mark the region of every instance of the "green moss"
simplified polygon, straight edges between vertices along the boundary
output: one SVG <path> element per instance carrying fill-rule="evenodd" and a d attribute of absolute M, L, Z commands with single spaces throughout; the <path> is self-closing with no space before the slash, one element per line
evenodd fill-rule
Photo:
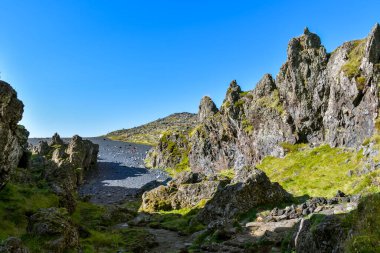
<path fill-rule="evenodd" d="M 284 150 L 287 154 L 288 153 L 298 151 L 303 148 L 307 147 L 307 144 L 302 143 L 298 144 L 293 144 L 285 142 L 281 143 L 280 144 L 280 145 Z"/>
<path fill-rule="evenodd" d="M 244 91 L 246 92 L 241 92 L 240 95 L 240 97 L 243 97 L 249 94 L 249 91 Z"/>
<path fill-rule="evenodd" d="M 253 133 L 254 129 L 253 125 L 246 119 L 243 119 L 242 121 L 242 125 L 243 129 L 245 132 L 245 133 L 249 135 Z"/>
<path fill-rule="evenodd" d="M 183 171 L 190 171 L 189 160 L 189 154 L 190 148 L 188 144 L 188 138 L 185 134 L 173 133 L 168 131 L 164 133 L 160 140 L 160 144 L 162 149 L 163 156 L 169 161 L 174 162 L 174 166 L 164 169 L 172 176 L 174 176 L 179 173 Z M 177 134 L 178 138 L 176 142 L 172 141 L 170 137 L 173 134 Z"/>
<path fill-rule="evenodd" d="M 72 214 L 72 218 L 75 223 L 84 227 L 88 229 L 97 229 L 105 226 L 103 218 L 103 214 L 105 213 L 105 207 L 98 205 L 92 203 L 79 201 L 76 208 L 75 212 Z"/>
<path fill-rule="evenodd" d="M 300 150 L 295 150 L 291 152 L 283 158 L 270 157 L 266 157 L 257 167 L 262 170 L 267 174 L 271 181 L 278 182 L 289 192 L 297 196 L 304 196 L 302 195 L 332 197 L 338 189 L 349 194 L 353 194 L 361 192 L 374 192 L 380 190 L 371 182 L 378 180 L 379 172 L 375 172 L 361 176 L 354 175 L 349 176 L 349 171 L 356 171 L 364 166 L 363 156 L 362 151 L 346 150 L 339 148 L 332 148 L 327 145 L 314 148 L 304 148 Z"/>
<path fill-rule="evenodd" d="M 285 111 L 280 100 L 279 93 L 277 89 L 275 89 L 270 95 L 262 97 L 257 100 L 257 102 L 260 106 L 274 109 L 275 110 L 281 115 L 282 115 L 286 112 Z"/>
<path fill-rule="evenodd" d="M 160 227 L 162 228 L 181 232 L 185 234 L 191 234 L 198 231 L 202 230 L 206 227 L 194 219 L 201 208 L 205 206 L 207 200 L 203 199 L 197 205 L 191 208 L 185 208 L 177 210 L 163 211 L 158 212 L 153 215 L 153 220 L 149 225 L 156 228 Z"/>
<path fill-rule="evenodd" d="M 235 177 L 235 173 L 234 169 L 226 169 L 221 171 L 220 170 L 219 175 L 229 178 L 227 179 L 233 179 Z"/>
<path fill-rule="evenodd" d="M 364 54 L 365 44 L 366 40 L 364 39 L 362 40 L 357 40 L 353 42 L 353 47 L 349 53 L 348 56 L 348 60 L 345 65 L 342 66 L 342 71 L 350 78 L 352 78 L 360 75 L 360 65 Z"/>
<path fill-rule="evenodd" d="M 234 106 L 237 107 L 243 107 L 243 106 L 245 102 L 243 99 L 240 99 L 234 103 Z"/>
<path fill-rule="evenodd" d="M 358 90 L 362 90 L 360 91 L 364 90 L 366 82 L 366 78 L 362 76 L 358 76 L 357 78 L 356 76 L 356 82 Z"/>

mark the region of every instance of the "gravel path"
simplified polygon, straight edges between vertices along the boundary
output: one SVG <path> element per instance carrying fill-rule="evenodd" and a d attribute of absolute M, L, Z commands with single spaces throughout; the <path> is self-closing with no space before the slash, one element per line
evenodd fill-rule
<path fill-rule="evenodd" d="M 150 146 L 114 141 L 99 137 L 94 138 L 84 138 L 90 140 L 94 143 L 99 144 L 98 165 L 98 170 L 93 171 L 87 175 L 85 183 L 78 190 L 80 196 L 91 196 L 90 201 L 99 204 L 109 204 L 118 203 L 139 194 L 155 185 L 168 181 L 168 176 L 163 171 L 157 170 L 149 170 L 144 167 L 143 161 L 148 151 L 151 147 Z M 28 139 L 32 145 L 36 145 L 40 139 Z M 66 143 L 69 139 L 63 138 Z M 50 139 L 43 139 L 48 141 Z"/>

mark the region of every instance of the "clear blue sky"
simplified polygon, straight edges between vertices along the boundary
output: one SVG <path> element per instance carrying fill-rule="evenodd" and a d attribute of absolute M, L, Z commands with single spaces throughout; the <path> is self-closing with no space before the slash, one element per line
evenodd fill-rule
<path fill-rule="evenodd" d="M 41 0 L 1 0 L 0 5 L 0 64 L 1 78 L 12 84 L 25 104 L 23 124 L 28 128 L 32 136 L 50 136 L 57 131 L 63 136 L 78 134 L 85 136 L 97 136 L 116 129 L 133 127 L 173 113 L 185 111 L 196 112 L 201 96 L 208 95 L 220 106 L 230 81 L 236 79 L 244 90 L 252 89 L 263 74 L 270 73 L 275 76 L 286 57 L 287 44 L 290 39 L 301 34 L 305 26 L 320 35 L 325 46 L 329 52 L 345 41 L 365 37 L 376 22 L 380 22 L 380 1 L 225 1 L 191 0 L 155 1 L 67 0 L 63 1 Z"/>

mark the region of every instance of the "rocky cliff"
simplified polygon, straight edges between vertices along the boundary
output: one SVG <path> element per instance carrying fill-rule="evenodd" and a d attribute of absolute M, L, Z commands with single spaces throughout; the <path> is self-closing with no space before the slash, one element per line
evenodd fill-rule
<path fill-rule="evenodd" d="M 287 52 L 287 60 L 283 65 L 275 80 L 270 74 L 265 74 L 253 90 L 243 92 L 236 81 L 232 81 L 227 91 L 225 99 L 219 111 L 210 98 L 206 97 L 201 100 L 198 116 L 200 123 L 188 136 L 188 149 L 187 156 L 191 170 L 209 174 L 231 168 L 239 170 L 245 166 L 252 166 L 268 155 L 281 157 L 285 153 L 284 144 L 307 143 L 312 146 L 326 143 L 332 146 L 358 147 L 366 138 L 373 135 L 378 115 L 380 75 L 380 27 L 377 23 L 365 39 L 346 42 L 331 53 L 327 53 L 318 36 L 306 28 L 301 36 L 290 40 Z M 161 155 L 169 151 L 156 148 L 151 154 L 153 160 L 160 158 L 156 163 L 161 167 L 173 166 L 169 156 Z M 163 164 L 162 156 L 169 157 Z M 162 140 L 157 147 L 163 147 Z M 175 145 L 171 145 L 171 149 L 175 150 Z"/>
<path fill-rule="evenodd" d="M 27 145 L 27 139 L 29 134 L 24 127 L 18 125 L 18 122 L 22 119 L 23 109 L 23 104 L 17 97 L 16 91 L 7 83 L 3 81 L 0 81 L 0 189 L 5 185 L 9 177 L 11 170 L 17 167 Z"/>

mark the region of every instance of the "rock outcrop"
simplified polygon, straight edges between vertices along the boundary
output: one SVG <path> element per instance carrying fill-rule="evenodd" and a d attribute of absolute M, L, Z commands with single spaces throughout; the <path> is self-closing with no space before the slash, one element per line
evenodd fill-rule
<path fill-rule="evenodd" d="M 39 144 L 32 149 L 33 153 L 39 155 L 41 159 L 34 159 L 34 162 L 39 162 L 39 164 L 34 164 L 34 167 L 41 167 L 44 172 L 44 177 L 51 186 L 53 190 L 60 198 L 60 204 L 67 209 L 71 214 L 75 209 L 75 199 L 74 194 L 78 187 L 82 182 L 86 172 L 96 168 L 99 146 L 88 140 L 84 140 L 79 136 L 75 134 L 68 144 L 64 143 L 60 136 L 56 133 L 49 144 L 45 141 L 40 141 Z"/>
<path fill-rule="evenodd" d="M 16 125 L 22 119 L 23 109 L 23 104 L 17 97 L 16 91 L 7 83 L 3 81 L 0 81 L 0 189 L 4 186 L 9 178 L 9 174 L 11 170 L 17 167 L 25 149 L 27 144 L 27 140 L 29 133 L 21 126 Z"/>
<path fill-rule="evenodd" d="M 30 252 L 28 248 L 25 247 L 20 239 L 15 237 L 10 237 L 5 240 L 4 240 L 0 246 L 0 253 L 28 253 Z"/>
<path fill-rule="evenodd" d="M 216 191 L 223 185 L 223 181 L 209 179 L 204 176 L 197 173 L 187 172 L 183 172 L 178 175 L 177 178 L 169 182 L 167 186 L 160 186 L 150 191 L 145 192 L 142 197 L 143 201 L 140 210 L 147 212 L 152 212 L 162 210 L 168 211 L 169 210 L 175 210 L 185 208 L 192 208 L 198 205 L 201 201 L 205 201 L 212 198 Z"/>
<path fill-rule="evenodd" d="M 76 248 L 79 244 L 79 234 L 76 227 L 73 225 L 64 209 L 50 208 L 45 209 L 41 209 L 29 218 L 28 228 L 28 232 L 32 235 L 36 237 L 48 238 L 48 240 L 45 240 L 43 245 L 40 245 L 41 249 L 45 249 L 49 252 L 65 252 L 66 250 Z"/>
<path fill-rule="evenodd" d="M 206 96 L 204 96 L 201 101 L 199 107 L 198 118 L 199 122 L 202 122 L 209 117 L 213 116 L 213 115 L 219 111 L 215 104 L 210 97 Z"/>
<path fill-rule="evenodd" d="M 283 143 L 308 143 L 315 146 L 324 143 L 334 146 L 359 147 L 365 139 L 374 133 L 376 120 L 378 116 L 380 73 L 380 26 L 376 24 L 366 39 L 344 43 L 332 53 L 327 53 L 318 36 L 306 28 L 303 35 L 290 40 L 287 52 L 287 60 L 283 65 L 275 80 L 270 74 L 265 74 L 253 90 L 244 93 L 235 81 L 231 82 L 219 112 L 211 99 L 206 97 L 202 99 L 198 116 L 201 123 L 188 135 L 189 165 L 192 171 L 213 174 L 232 167 L 237 171 L 246 166 L 253 166 L 267 155 L 280 157 L 284 155 Z M 162 149 L 161 142 L 154 152 L 157 157 L 168 150 Z M 170 167 L 163 160 L 159 167 Z"/>
<path fill-rule="evenodd" d="M 188 165 L 189 142 L 185 134 L 180 132 L 174 132 L 168 131 L 162 134 L 159 144 L 155 148 L 150 150 L 147 155 L 145 162 L 147 167 L 160 168 L 170 168 L 181 167 L 181 169 L 185 169 Z"/>
<path fill-rule="evenodd" d="M 228 220 L 233 218 L 240 214 L 244 213 L 255 207 L 262 205 L 280 203 L 284 202 L 290 199 L 290 195 L 277 183 L 271 183 L 265 173 L 257 169 L 251 168 L 243 168 L 240 172 L 232 181 L 230 184 L 223 188 L 219 188 L 212 199 L 206 203 L 205 207 L 200 212 L 197 219 L 206 224 L 208 224 L 220 220 Z"/>

